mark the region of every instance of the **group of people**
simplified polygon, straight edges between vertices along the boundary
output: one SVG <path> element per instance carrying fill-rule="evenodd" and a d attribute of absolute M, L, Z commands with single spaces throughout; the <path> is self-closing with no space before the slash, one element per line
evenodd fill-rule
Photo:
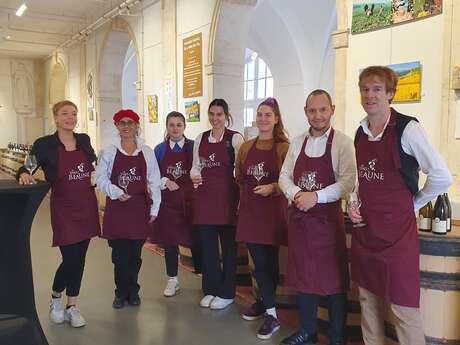
<path fill-rule="evenodd" d="M 382 309 L 388 303 L 395 315 L 397 336 L 401 345 L 426 344 L 419 309 L 419 253 L 415 210 L 450 187 L 451 177 L 444 161 L 429 142 L 417 119 L 400 114 L 390 106 L 396 90 L 397 76 L 390 68 L 372 65 L 361 72 L 359 80 L 361 103 L 367 115 L 361 122 L 353 140 L 331 126 L 335 108 L 329 93 L 318 88 L 307 96 L 304 109 L 310 128 L 290 143 L 284 128 L 280 108 L 276 99 L 268 98 L 257 107 L 256 122 L 259 132 L 256 138 L 245 142 L 241 134 L 229 129 L 232 120 L 226 100 L 216 99 L 209 104 L 208 116 L 211 129 L 202 133 L 193 141 L 184 136 L 186 121 L 180 112 L 172 112 L 167 115 L 165 140 L 152 150 L 139 137 L 139 116 L 131 110 L 121 110 L 112 117 L 120 138 L 101 152 L 95 174 L 96 187 L 107 196 L 102 229 L 99 223 L 96 198 L 91 181 L 92 164 L 96 158 L 87 135 L 74 133 L 77 120 L 77 107 L 69 101 L 59 102 L 53 109 L 57 132 L 38 139 L 31 148 L 51 185 L 51 219 L 53 231 L 53 246 L 59 246 L 63 258 L 54 278 L 50 308 L 50 321 L 57 323 L 68 321 L 76 328 L 86 323 L 76 306 L 89 242 L 95 235 L 107 239 L 112 251 L 115 285 L 114 308 L 140 304 L 138 275 L 141 265 L 141 250 L 146 238 L 164 247 L 167 278 L 164 296 L 173 296 L 179 291 L 178 270 L 178 245 L 190 246 L 201 259 L 203 297 L 198 304 L 204 308 L 223 309 L 234 303 L 235 291 L 237 242 L 245 243 L 254 263 L 254 275 L 258 288 L 258 299 L 241 316 L 246 320 L 264 319 L 256 335 L 261 339 L 268 339 L 280 328 L 275 303 L 279 275 L 278 250 L 281 245 L 288 245 L 287 286 L 298 293 L 299 327 L 295 333 L 281 341 L 281 345 L 317 344 L 317 310 L 320 297 L 327 296 L 329 316 L 329 345 L 345 345 L 346 294 L 351 280 L 359 287 L 363 337 L 366 345 L 383 345 L 385 336 Z M 361 208 L 348 208 L 349 219 L 364 226 L 353 229 L 351 254 L 348 260 L 341 200 L 354 190 L 363 201 Z M 21 184 L 35 183 L 32 176 L 22 167 L 17 176 Z M 428 175 L 422 189 L 418 188 L 418 170 Z M 61 293 L 67 294 L 67 307 L 62 311 Z"/>

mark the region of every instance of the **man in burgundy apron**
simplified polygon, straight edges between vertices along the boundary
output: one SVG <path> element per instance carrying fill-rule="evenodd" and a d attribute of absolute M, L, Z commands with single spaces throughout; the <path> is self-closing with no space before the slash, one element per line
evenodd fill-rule
<path fill-rule="evenodd" d="M 344 344 L 345 296 L 348 286 L 347 258 L 343 214 L 340 202 L 340 198 L 352 189 L 356 176 L 354 166 L 352 140 L 332 128 L 330 122 L 334 109 L 329 94 L 323 90 L 315 90 L 307 97 L 305 110 L 310 126 L 309 133 L 295 139 L 292 143 L 282 169 L 279 183 L 281 188 L 293 203 L 289 208 L 288 253 L 288 286 L 298 292 L 298 298 L 300 318 L 300 330 L 282 341 L 282 345 L 316 344 L 317 340 L 317 310 L 321 296 L 327 297 L 329 316 L 329 344 L 338 345 Z"/>
<path fill-rule="evenodd" d="M 424 331 L 419 309 L 420 291 L 419 262 L 419 246 L 414 204 L 417 197 L 418 183 L 418 165 L 406 173 L 407 159 L 415 160 L 413 156 L 406 159 L 408 153 L 402 153 L 401 144 L 402 140 L 412 140 L 412 147 L 415 147 L 416 135 L 409 138 L 398 134 L 398 121 L 407 116 L 396 113 L 390 106 L 396 88 L 397 76 L 390 68 L 374 66 L 365 69 L 361 74 L 359 83 L 362 105 L 368 116 L 362 121 L 355 138 L 356 154 L 358 171 L 359 193 L 362 203 L 360 210 L 349 209 L 350 218 L 355 222 L 363 222 L 365 226 L 353 229 L 351 267 L 352 279 L 359 287 L 362 316 L 363 337 L 366 345 L 383 345 L 385 341 L 383 303 L 389 304 L 391 311 L 395 316 L 395 328 L 401 345 L 425 345 Z M 409 186 L 416 186 L 412 194 Z M 417 124 L 413 122 L 411 127 L 416 129 Z M 433 156 L 438 156 L 434 151 Z"/>
<path fill-rule="evenodd" d="M 163 246 L 165 250 L 165 255 L 166 269 L 168 277 L 168 283 L 163 295 L 170 297 L 174 295 L 179 289 L 179 285 L 177 276 L 178 270 L 178 245 L 192 247 L 192 223 L 191 214 L 193 186 L 189 174 L 193 158 L 193 141 L 189 140 L 184 137 L 182 149 L 176 142 L 178 150 L 174 152 L 171 148 L 170 139 L 166 140 L 155 148 L 155 153 L 157 153 L 157 148 L 161 145 L 164 150 L 164 154 L 162 158 L 157 156 L 160 167 L 161 176 L 175 182 L 179 187 L 179 189 L 171 191 L 166 187 L 162 192 L 162 200 L 158 216 L 153 225 L 153 231 L 150 237 L 151 242 L 159 244 Z"/>
<path fill-rule="evenodd" d="M 211 131 L 203 132 L 200 143 L 194 142 L 199 145 L 199 155 L 202 159 L 201 166 L 201 174 L 203 182 L 194 192 L 193 216 L 193 222 L 199 232 L 202 250 L 202 287 L 206 300 L 206 304 L 202 301 L 201 306 L 211 307 L 213 309 L 221 309 L 220 305 L 228 306 L 233 301 L 235 294 L 236 272 L 236 250 L 235 233 L 236 211 L 239 197 L 238 188 L 233 174 L 234 164 L 229 154 L 230 150 L 234 150 L 231 146 L 233 135 L 241 134 L 226 128 L 221 142 L 210 143 L 209 138 Z M 219 247 L 219 238 L 222 251 L 222 268 L 220 262 Z M 222 302 L 213 307 L 212 301 Z"/>

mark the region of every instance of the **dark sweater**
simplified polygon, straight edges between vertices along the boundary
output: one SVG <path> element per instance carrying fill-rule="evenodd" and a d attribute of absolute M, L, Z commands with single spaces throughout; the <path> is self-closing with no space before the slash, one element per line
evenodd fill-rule
<path fill-rule="evenodd" d="M 46 181 L 52 183 L 56 180 L 58 164 L 58 148 L 60 144 L 64 149 L 64 145 L 60 141 L 57 132 L 53 134 L 38 138 L 34 143 L 30 154 L 35 155 L 37 160 L 38 167 L 41 167 L 44 172 Z M 96 156 L 90 142 L 90 139 L 88 135 L 83 133 L 74 133 L 74 138 L 75 136 L 77 150 L 82 150 L 88 158 L 91 163 L 96 161 Z M 19 179 L 20 174 L 29 172 L 27 170 L 23 165 L 18 171 L 16 175 L 16 179 Z"/>

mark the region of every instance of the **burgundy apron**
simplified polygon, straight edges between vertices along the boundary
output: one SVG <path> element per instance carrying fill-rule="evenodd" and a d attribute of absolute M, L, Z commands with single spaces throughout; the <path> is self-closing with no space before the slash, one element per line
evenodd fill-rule
<path fill-rule="evenodd" d="M 231 144 L 233 135 L 238 133 L 225 128 L 224 136 L 221 142 L 217 143 L 209 143 L 208 139 L 211 131 L 204 132 L 199 147 L 199 155 L 203 160 L 201 174 L 203 181 L 194 191 L 193 224 L 226 225 L 234 225 L 236 222 L 236 214 L 239 198 L 238 186 L 235 181 L 234 174 L 234 165 L 231 161 L 228 152 L 230 148 L 226 146 Z"/>
<path fill-rule="evenodd" d="M 160 163 L 161 176 L 166 177 L 175 182 L 179 185 L 179 189 L 175 191 L 170 191 L 167 188 L 161 192 L 162 198 L 158 216 L 153 225 L 153 230 L 151 238 L 151 242 L 165 245 L 178 245 L 191 246 L 192 242 L 191 206 L 192 206 L 191 200 L 193 191 L 193 185 L 189 175 L 193 157 L 193 151 L 187 152 L 185 144 L 183 152 L 174 152 L 171 150 L 169 140 L 165 142 L 166 149 L 165 154 Z"/>
<path fill-rule="evenodd" d="M 276 144 L 274 141 L 272 150 L 261 150 L 256 148 L 258 136 L 247 154 L 245 162 L 242 167 L 240 198 L 240 204 L 238 212 L 238 217 L 236 237 L 236 241 L 250 243 L 274 245 L 287 245 L 287 208 L 288 202 L 284 195 L 264 197 L 254 193 L 253 189 L 258 185 L 264 185 L 273 183 L 278 181 L 280 168 L 277 163 Z M 262 176 L 259 183 L 254 176 L 258 174 Z M 259 172 L 255 171 L 259 168 Z"/>
<path fill-rule="evenodd" d="M 352 279 L 357 285 L 366 289 L 389 303 L 411 307 L 418 307 L 420 298 L 419 257 L 419 244 L 412 195 L 406 186 L 400 173 L 400 162 L 395 125 L 395 116 L 392 112 L 389 123 L 380 141 L 369 141 L 366 135 L 361 134 L 356 144 L 356 153 L 358 169 L 359 191 L 362 202 L 360 210 L 364 222 L 367 226 L 353 230 L 352 251 L 351 265 Z"/>
<path fill-rule="evenodd" d="M 118 179 L 121 174 L 126 175 L 130 181 L 127 187 L 127 193 L 132 197 L 123 202 L 119 200 L 111 200 L 108 196 L 106 199 L 106 206 L 104 214 L 102 237 L 108 239 L 121 239 L 144 240 L 148 237 L 151 199 L 147 189 L 147 183 L 146 179 L 147 173 L 147 165 L 141 150 L 137 156 L 129 156 L 124 154 L 117 150 L 110 179 L 113 184 L 118 186 Z"/>
<path fill-rule="evenodd" d="M 91 173 L 95 169 L 82 150 L 68 151 L 61 147 L 58 147 L 58 166 L 57 179 L 52 185 L 52 189 L 50 201 L 51 217 L 51 221 L 53 232 L 53 246 L 61 246 L 73 244 L 89 239 L 100 234 L 100 226 L 97 201 L 94 188 L 91 184 Z"/>
<path fill-rule="evenodd" d="M 343 213 L 339 201 L 334 202 L 317 204 L 306 212 L 301 211 L 293 204 L 289 209 L 288 246 L 288 286 L 297 291 L 305 293 L 313 293 L 323 295 L 328 295 L 346 292 L 348 285 L 348 276 L 346 246 Z M 324 155 L 316 158 L 308 157 L 305 153 L 305 148 L 308 138 L 306 137 L 295 165 L 293 175 L 295 184 L 305 191 L 313 192 L 324 188 L 335 183 L 331 152 L 334 130 L 331 128 Z"/>

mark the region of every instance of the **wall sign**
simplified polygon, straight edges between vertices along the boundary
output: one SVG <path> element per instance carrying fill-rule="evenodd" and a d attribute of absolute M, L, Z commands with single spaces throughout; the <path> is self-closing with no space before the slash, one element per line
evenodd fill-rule
<path fill-rule="evenodd" d="M 183 97 L 188 98 L 202 96 L 202 83 L 203 79 L 202 66 L 202 33 L 198 33 L 183 40 Z"/>

